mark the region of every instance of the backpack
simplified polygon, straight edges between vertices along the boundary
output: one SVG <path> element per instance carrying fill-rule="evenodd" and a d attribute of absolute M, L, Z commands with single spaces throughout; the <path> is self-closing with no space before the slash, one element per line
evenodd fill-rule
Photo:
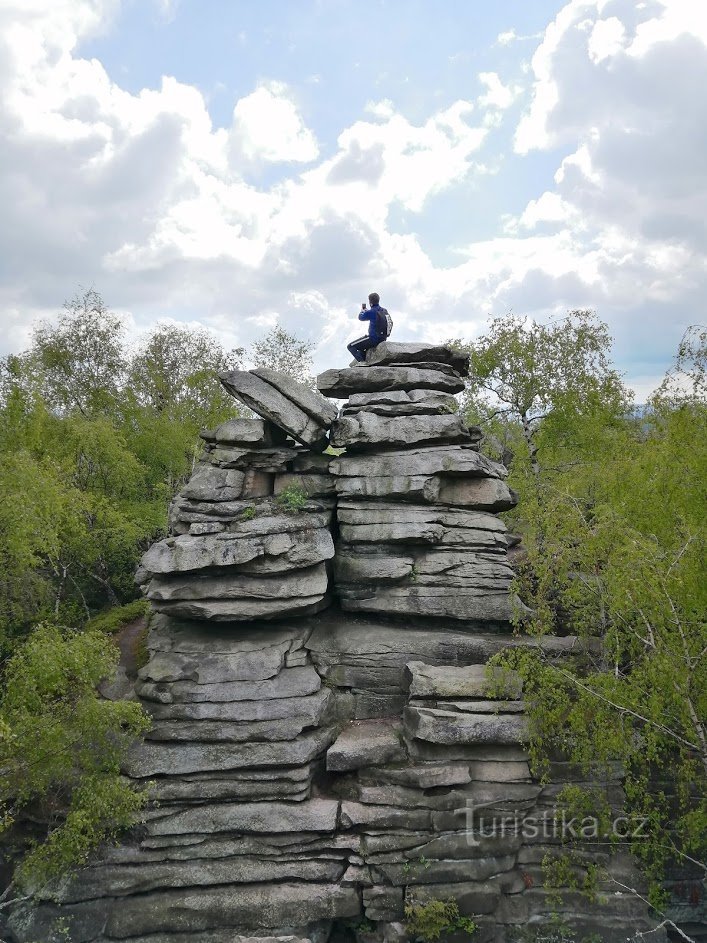
<path fill-rule="evenodd" d="M 378 336 L 385 340 L 389 336 L 392 331 L 393 326 L 393 322 L 387 310 L 379 306 L 378 310 L 376 312 L 375 329 Z"/>

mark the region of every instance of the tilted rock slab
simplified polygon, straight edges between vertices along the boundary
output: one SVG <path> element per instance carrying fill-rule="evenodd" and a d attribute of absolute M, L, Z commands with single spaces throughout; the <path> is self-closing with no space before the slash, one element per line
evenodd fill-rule
<path fill-rule="evenodd" d="M 312 415 L 316 394 L 292 380 L 287 379 L 287 394 L 282 392 L 283 383 L 279 383 L 280 389 L 254 372 L 237 370 L 219 373 L 219 377 L 224 388 L 233 396 L 262 416 L 288 432 L 294 439 L 318 451 L 323 451 L 328 445 L 327 433 L 331 415 L 331 405 L 324 400 L 316 418 Z"/>

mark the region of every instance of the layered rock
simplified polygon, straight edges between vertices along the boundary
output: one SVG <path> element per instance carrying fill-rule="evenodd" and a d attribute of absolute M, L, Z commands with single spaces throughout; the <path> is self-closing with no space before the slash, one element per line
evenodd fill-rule
<path fill-rule="evenodd" d="M 339 497 L 337 509 L 340 536 L 336 551 L 335 584 L 344 610 L 507 624 L 512 616 L 506 530 L 494 513 L 514 506 L 515 498 L 504 482 L 505 470 L 479 454 L 480 429 L 468 426 L 456 412 L 456 402 L 435 385 L 441 376 L 458 391 L 468 370 L 468 357 L 446 347 L 384 343 L 370 352 L 366 363 L 319 378 L 319 386 L 328 396 L 356 389 L 332 427 L 331 444 L 346 451 L 329 465 Z M 383 391 L 378 378 L 384 369 L 388 382 Z"/>
<path fill-rule="evenodd" d="M 205 453 L 170 509 L 171 535 L 145 553 L 138 577 L 156 613 L 147 640 L 149 655 L 133 691 L 152 718 L 152 728 L 127 758 L 124 773 L 152 796 L 144 822 L 119 846 L 102 848 L 86 868 L 14 907 L 9 925 L 17 943 L 96 943 L 326 943 L 338 923 L 365 943 L 402 943 L 405 901 L 452 900 L 479 925 L 479 943 L 514 943 L 526 926 L 545 926 L 553 911 L 567 917 L 579 933 L 600 932 L 604 941 L 616 943 L 651 925 L 641 901 L 612 895 L 601 910 L 572 889 L 550 903 L 543 888 L 542 860 L 563 851 L 555 814 L 559 786 L 576 779 L 578 771 L 558 761 L 545 784 L 532 777 L 526 745 L 529 735 L 520 677 L 484 667 L 489 658 L 508 646 L 536 644 L 549 661 L 581 657 L 585 649 L 574 637 L 532 639 L 510 634 L 511 600 L 506 528 L 496 514 L 516 504 L 502 468 L 479 453 L 480 430 L 466 427 L 454 410 L 468 365 L 463 355 L 443 346 L 384 343 L 368 353 L 366 364 L 320 376 L 319 388 L 331 396 L 350 396 L 340 413 L 325 398 L 269 370 L 223 374 L 224 386 L 263 418 L 234 418 L 203 434 Z M 641 887 L 629 861 L 593 849 L 585 862 L 603 864 L 622 884 Z M 342 454 L 320 454 L 329 440 Z"/>
<path fill-rule="evenodd" d="M 171 536 L 153 545 L 144 556 L 137 576 L 155 610 L 178 617 L 230 622 L 315 612 L 328 604 L 328 562 L 335 554 L 330 530 L 333 508 L 333 486 L 326 465 L 300 450 L 281 427 L 263 419 L 234 419 L 201 434 L 206 444 L 204 453 L 189 482 L 176 497 L 170 509 Z"/>

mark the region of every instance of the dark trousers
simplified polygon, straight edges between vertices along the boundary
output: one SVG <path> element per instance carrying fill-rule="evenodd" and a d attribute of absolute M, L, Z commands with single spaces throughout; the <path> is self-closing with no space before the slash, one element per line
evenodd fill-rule
<path fill-rule="evenodd" d="M 354 358 L 359 362 L 363 362 L 365 359 L 365 355 L 366 351 L 373 347 L 377 346 L 378 342 L 368 335 L 353 341 L 347 345 L 347 348 Z"/>

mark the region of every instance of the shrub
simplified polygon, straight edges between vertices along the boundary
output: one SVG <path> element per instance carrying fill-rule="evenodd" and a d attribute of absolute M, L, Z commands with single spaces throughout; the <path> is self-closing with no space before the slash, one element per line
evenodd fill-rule
<path fill-rule="evenodd" d="M 278 503 L 286 513 L 299 513 L 304 509 L 309 499 L 307 493 L 300 485 L 292 484 L 285 488 L 277 497 Z"/>
<path fill-rule="evenodd" d="M 407 901 L 404 909 L 407 931 L 411 940 L 417 940 L 423 943 L 434 943 L 441 938 L 456 932 L 462 932 L 472 935 L 478 927 L 471 918 L 461 916 L 457 902 L 451 898 L 443 901 L 434 900 L 424 904 L 418 903 L 413 900 Z"/>
<path fill-rule="evenodd" d="M 102 632 L 108 634 L 115 634 L 127 624 L 147 614 L 150 608 L 147 600 L 141 598 L 122 606 L 114 607 L 99 613 L 86 624 L 86 630 Z"/>

